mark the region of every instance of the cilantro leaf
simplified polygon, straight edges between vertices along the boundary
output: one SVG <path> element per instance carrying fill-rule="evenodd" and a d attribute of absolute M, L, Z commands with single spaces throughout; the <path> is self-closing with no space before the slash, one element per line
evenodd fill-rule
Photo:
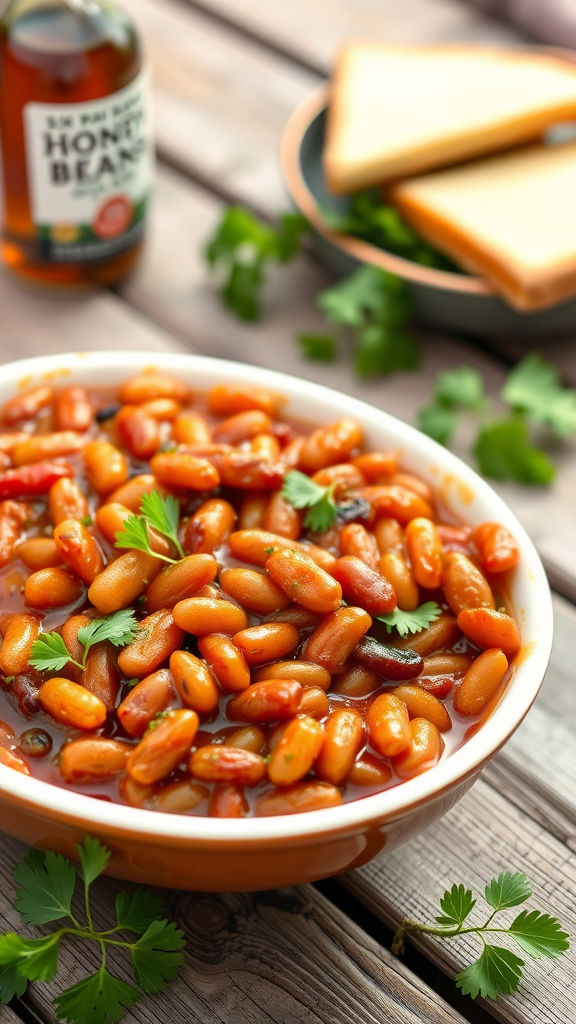
<path fill-rule="evenodd" d="M 522 975 L 521 969 L 525 962 L 507 948 L 485 944 L 481 956 L 472 964 L 457 975 L 455 979 L 456 985 L 464 995 L 469 994 L 473 999 L 480 995 L 485 998 L 496 999 L 500 992 L 511 993 L 516 990 Z"/>
<path fill-rule="evenodd" d="M 124 1010 L 132 1006 L 140 997 L 140 993 L 131 985 L 111 975 L 103 966 L 99 971 L 84 978 L 79 982 L 66 989 L 54 999 L 54 1005 L 58 1016 L 71 1024 L 117 1024 L 123 1015 Z"/>
<path fill-rule="evenodd" d="M 148 524 L 167 537 L 176 547 L 180 557 L 184 558 L 184 552 L 178 539 L 177 533 L 179 521 L 180 509 L 178 500 L 171 495 L 161 496 L 156 490 L 143 495 L 140 508 L 141 514 Z"/>
<path fill-rule="evenodd" d="M 158 919 L 163 904 L 161 899 L 152 895 L 148 890 L 139 888 L 132 894 L 125 892 L 119 893 L 116 899 L 116 910 L 117 922 L 120 929 L 142 934 L 147 930 L 151 923 Z"/>
<path fill-rule="evenodd" d="M 411 633 L 417 633 L 426 628 L 442 614 L 442 610 L 436 602 L 430 601 L 421 605 L 413 611 L 404 611 L 398 608 L 386 615 L 375 617 L 385 624 L 388 635 L 396 628 L 400 636 L 404 637 Z"/>
<path fill-rule="evenodd" d="M 525 484 L 549 484 L 555 476 L 555 468 L 544 452 L 532 446 L 529 441 L 527 426 L 522 420 L 512 417 L 483 427 L 480 431 L 473 450 L 483 475 L 502 481 L 509 480 Z"/>
<path fill-rule="evenodd" d="M 122 647 L 132 642 L 139 630 L 139 626 L 132 609 L 122 609 L 107 616 L 93 619 L 85 626 L 78 630 L 78 639 L 87 650 L 94 644 L 107 640 L 117 647 Z"/>
<path fill-rule="evenodd" d="M 336 344 L 333 335 L 323 334 L 302 333 L 297 336 L 297 341 L 300 346 L 305 357 L 313 361 L 330 362 L 334 361 L 336 354 Z"/>
<path fill-rule="evenodd" d="M 25 993 L 27 986 L 27 980 L 19 971 L 16 963 L 12 963 L 5 967 L 0 967 L 0 1004 L 8 1004 L 15 996 L 21 997 Z"/>
<path fill-rule="evenodd" d="M 358 375 L 364 377 L 380 374 L 384 375 L 403 370 L 412 370 L 417 368 L 419 361 L 419 349 L 414 338 L 394 325 L 375 323 L 369 325 L 358 332 L 354 352 L 354 365 Z"/>
<path fill-rule="evenodd" d="M 493 878 L 485 890 L 485 898 L 489 905 L 496 911 L 515 906 L 526 901 L 532 894 L 532 889 L 525 875 L 520 872 L 515 873 L 503 872 L 497 878 Z"/>
<path fill-rule="evenodd" d="M 466 890 L 462 884 L 458 885 L 454 884 L 450 890 L 447 889 L 440 900 L 440 904 L 443 914 L 436 917 L 436 921 L 441 925 L 460 927 L 469 915 L 477 902 L 474 898 L 471 890 Z"/>
<path fill-rule="evenodd" d="M 326 533 L 333 524 L 337 516 L 337 507 L 328 492 L 314 506 L 310 507 L 304 517 L 303 523 L 304 527 L 309 529 L 314 533 Z"/>
<path fill-rule="evenodd" d="M 576 389 L 563 388 L 557 369 L 538 353 L 531 353 L 522 359 L 509 373 L 501 393 L 501 398 L 516 410 L 526 413 L 531 419 L 547 425 L 560 436 L 565 437 L 576 432 Z"/>
<path fill-rule="evenodd" d="M 364 266 L 337 284 L 321 292 L 317 297 L 316 303 L 329 320 L 335 323 L 355 327 L 363 326 L 366 313 L 379 313 L 382 305 L 382 288 L 385 272 L 371 266 Z"/>
<path fill-rule="evenodd" d="M 98 839 L 90 836 L 85 836 L 82 844 L 77 844 L 77 848 L 82 868 L 82 873 L 86 887 L 89 887 L 92 882 L 104 872 L 111 854 L 109 850 L 100 843 Z"/>
<path fill-rule="evenodd" d="M 71 659 L 70 654 L 62 637 L 57 632 L 43 634 L 33 643 L 28 663 L 39 671 L 61 671 Z"/>
<path fill-rule="evenodd" d="M 302 524 L 316 533 L 324 533 L 333 525 L 339 511 L 333 499 L 335 485 L 325 487 L 318 484 L 305 474 L 297 470 L 292 470 L 285 475 L 281 494 L 296 509 L 309 509 Z"/>
<path fill-rule="evenodd" d="M 470 366 L 461 366 L 454 369 L 439 372 L 436 378 L 434 395 L 437 402 L 450 407 L 477 408 L 483 404 L 484 398 L 484 383 L 482 374 Z"/>
<path fill-rule="evenodd" d="M 21 914 L 25 923 L 39 925 L 71 916 L 71 905 L 76 883 L 76 872 L 73 864 L 61 855 L 49 850 L 44 853 L 33 849 L 14 869 L 14 878 L 20 887 L 16 891 L 15 907 Z"/>
<path fill-rule="evenodd" d="M 419 430 L 443 445 L 447 445 L 451 438 L 457 426 L 457 416 L 453 409 L 440 405 L 432 404 L 419 408 L 417 415 L 417 425 Z"/>
<path fill-rule="evenodd" d="M 535 910 L 530 912 L 523 910 L 514 920 L 509 927 L 509 932 L 524 952 L 536 959 L 546 956 L 555 959 L 569 948 L 569 937 L 567 933 L 561 930 L 561 926 L 558 920 L 550 915 Z"/>
<path fill-rule="evenodd" d="M 132 549 L 141 550 L 147 553 L 154 554 L 151 549 L 149 539 L 147 525 L 145 520 L 135 514 L 132 514 L 124 521 L 122 529 L 115 534 L 115 547 L 122 549 Z"/>
<path fill-rule="evenodd" d="M 172 922 L 157 920 L 151 923 L 145 933 L 131 949 L 132 961 L 137 981 L 146 992 L 157 993 L 164 990 L 167 981 L 174 977 L 183 960 L 183 955 L 180 951 L 185 944 L 183 932 Z"/>
<path fill-rule="evenodd" d="M 14 967 L 18 975 L 26 981 L 50 981 L 55 977 L 58 967 L 58 961 L 60 934 L 57 932 L 39 939 L 25 939 L 14 933 L 7 933 L 0 936 L 0 968 Z"/>

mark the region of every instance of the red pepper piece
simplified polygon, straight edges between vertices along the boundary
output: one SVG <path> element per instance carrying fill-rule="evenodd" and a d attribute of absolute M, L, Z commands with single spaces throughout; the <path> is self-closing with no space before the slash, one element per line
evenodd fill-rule
<path fill-rule="evenodd" d="M 59 479 L 73 476 L 73 471 L 69 464 L 45 461 L 8 470 L 0 474 L 0 500 L 8 498 L 20 498 L 28 496 L 37 496 L 47 494 L 51 486 Z"/>

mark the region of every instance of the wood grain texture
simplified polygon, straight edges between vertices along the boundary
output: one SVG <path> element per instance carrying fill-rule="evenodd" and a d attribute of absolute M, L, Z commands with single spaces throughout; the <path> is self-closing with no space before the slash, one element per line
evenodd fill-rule
<path fill-rule="evenodd" d="M 0 1006 L 0 1021 L 4 1024 L 22 1024 L 21 1018 L 8 1006 Z"/>
<path fill-rule="evenodd" d="M 187 945 L 183 969 L 160 997 L 147 996 L 122 1018 L 128 1024 L 157 1021 L 205 1024 L 295 1024 L 300 1021 L 315 1024 L 465 1024 L 464 1019 L 399 962 L 310 886 L 269 893 L 220 895 L 165 892 L 169 912 L 186 934 Z M 60 955 L 61 969 L 57 981 L 48 985 L 31 984 L 23 1000 L 47 1023 L 56 1020 L 49 1000 L 60 990 L 97 966 L 97 956 L 88 944 L 80 949 L 71 942 L 64 944 Z M 0 914 L 7 927 L 23 932 L 20 919 L 11 904 L 12 868 L 26 851 L 22 844 L 5 838 L 0 845 Z M 116 893 L 125 886 L 107 878 L 92 886 L 96 926 L 107 927 Z M 109 955 L 109 970 L 131 982 L 124 955 Z"/>

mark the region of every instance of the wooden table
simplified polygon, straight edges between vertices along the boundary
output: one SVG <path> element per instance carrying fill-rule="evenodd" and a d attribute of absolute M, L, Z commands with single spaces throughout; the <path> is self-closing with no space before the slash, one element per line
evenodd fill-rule
<path fill-rule="evenodd" d="M 430 920 L 442 890 L 456 880 L 478 889 L 502 870 L 524 870 L 535 885 L 534 905 L 557 915 L 570 933 L 576 936 L 576 764 L 573 636 L 576 630 L 576 545 L 576 450 L 571 442 L 554 453 L 560 466 L 557 482 L 549 489 L 498 488 L 534 537 L 555 588 L 556 636 L 551 666 L 539 697 L 526 721 L 470 792 L 444 819 L 400 850 L 353 873 L 312 887 L 253 895 L 166 894 L 168 907 L 188 937 L 185 968 L 163 996 L 148 998 L 125 1015 L 126 1022 L 253 1024 L 309 1022 L 332 1024 L 438 1024 L 501 1021 L 523 1024 L 575 1024 L 576 988 L 574 956 L 532 964 L 518 994 L 491 1002 L 460 997 L 451 980 L 470 952 L 464 940 L 444 945 L 426 938 L 411 946 L 402 962 L 389 953 L 391 931 L 404 915 Z M 141 29 L 153 68 L 159 167 L 148 250 L 139 272 L 118 294 L 110 292 L 64 301 L 25 293 L 4 276 L 0 276 L 0 360 L 75 349 L 190 350 L 274 367 L 348 391 L 413 422 L 416 409 L 429 397 L 432 375 L 439 369 L 470 363 L 484 372 L 489 393 L 497 397 L 508 361 L 519 352 L 507 346 L 496 354 L 451 337 L 422 336 L 423 360 L 420 371 L 365 383 L 353 378 L 347 355 L 328 367 L 303 361 L 293 342 L 296 331 L 323 329 L 313 298 L 329 277 L 307 255 L 271 276 L 264 323 L 252 327 L 235 322 L 220 308 L 205 272 L 200 249 L 228 201 L 242 201 L 269 218 L 286 206 L 277 160 L 279 137 L 290 111 L 326 76 L 339 40 L 349 36 L 405 41 L 434 40 L 523 41 L 513 28 L 481 16 L 462 0 L 157 0 L 123 0 Z M 1 1024 L 54 1022 L 50 999 L 63 984 L 61 974 L 57 986 L 31 985 L 22 1001 L 0 1009 Z M 1 911 L 5 928 L 21 928 L 11 904 L 11 868 L 24 852 L 23 846 L 5 837 L 0 843 Z M 572 340 L 544 346 L 570 383 L 576 384 L 576 353 Z M 120 884 L 108 879 L 95 885 L 99 916 L 105 921 Z M 73 946 L 62 954 L 69 983 L 80 976 Z"/>

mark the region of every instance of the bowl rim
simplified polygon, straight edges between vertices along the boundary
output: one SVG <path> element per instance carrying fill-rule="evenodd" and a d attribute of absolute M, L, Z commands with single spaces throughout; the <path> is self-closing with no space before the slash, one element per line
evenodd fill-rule
<path fill-rule="evenodd" d="M 326 809 L 298 814 L 236 820 L 168 814 L 104 801 L 21 774 L 0 764 L 0 795 L 10 804 L 31 809 L 41 818 L 72 823 L 87 832 L 91 827 L 138 841 L 216 846 L 225 841 L 240 849 L 265 841 L 274 846 L 312 843 L 338 833 L 358 833 L 371 825 L 401 818 L 473 777 L 515 731 L 537 695 L 548 664 L 552 640 L 552 602 L 544 569 L 531 539 L 507 505 L 478 474 L 450 452 L 403 421 L 360 400 L 302 378 L 246 364 L 183 353 L 107 351 L 44 356 L 5 364 L 0 385 L 1 402 L 15 390 L 62 377 L 72 382 L 120 383 L 122 377 L 153 368 L 187 378 L 195 390 L 204 390 L 221 380 L 258 384 L 313 408 L 320 424 L 325 416 L 356 416 L 372 430 L 391 435 L 391 445 L 416 458 L 425 458 L 463 491 L 467 488 L 474 502 L 490 505 L 490 516 L 512 529 L 519 543 L 524 574 L 522 605 L 535 613 L 538 641 L 525 646 L 526 654 L 503 697 L 485 725 L 434 768 L 393 788 Z M 522 686 L 516 685 L 519 673 L 523 678 Z"/>

